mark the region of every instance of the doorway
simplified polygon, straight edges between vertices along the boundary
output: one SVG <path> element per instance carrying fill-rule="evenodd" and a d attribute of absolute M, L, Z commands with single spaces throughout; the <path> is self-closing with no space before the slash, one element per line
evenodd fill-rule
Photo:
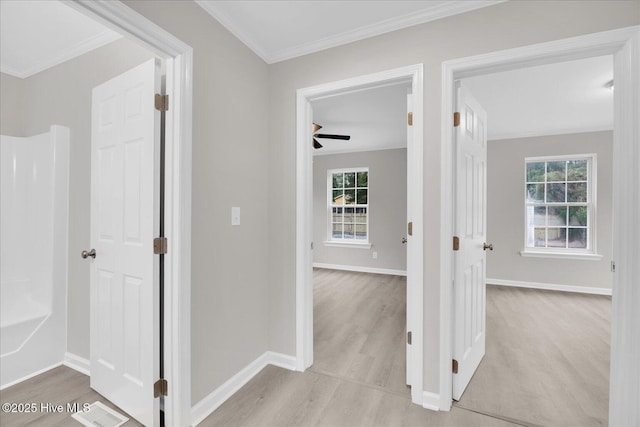
<path fill-rule="evenodd" d="M 616 196 L 625 199 L 635 190 L 615 184 L 621 178 L 617 172 L 633 167 L 634 156 L 629 159 L 619 153 L 628 153 L 634 140 L 633 122 L 630 118 L 638 109 L 633 103 L 633 93 L 625 85 L 633 86 L 631 74 L 635 57 L 636 65 L 638 36 L 637 28 L 629 28 L 533 46 L 497 53 L 489 57 L 475 57 L 443 63 L 443 87 L 445 95 L 442 100 L 443 122 L 442 148 L 445 158 L 451 159 L 451 146 L 453 107 L 453 84 L 456 79 L 503 70 L 520 68 L 525 66 L 611 54 L 615 56 L 614 78 L 622 83 L 617 89 L 615 104 L 616 117 L 614 130 L 614 201 Z M 443 280 L 441 284 L 441 328 L 441 362 L 440 377 L 441 383 L 442 409 L 449 409 L 451 405 L 451 347 L 453 327 L 451 313 L 451 294 L 452 258 L 446 257 L 443 267 Z M 613 290 L 614 302 L 612 311 L 613 335 L 611 354 L 611 391 L 610 402 L 622 401 L 631 408 L 633 404 L 622 392 L 624 388 L 622 380 L 616 376 L 618 371 L 617 360 L 628 359 L 617 353 L 624 347 L 624 337 L 617 343 L 615 332 L 620 325 L 629 324 L 633 318 L 631 307 L 621 303 L 616 304 L 616 293 L 625 291 L 633 281 L 628 277 L 623 282 L 619 276 L 614 276 Z M 455 209 L 450 193 L 453 189 L 455 163 L 444 162 L 442 171 L 443 225 L 441 239 L 442 253 L 449 253 L 453 216 Z M 614 204 L 614 257 L 626 257 L 625 253 L 634 253 L 633 246 L 623 238 L 623 233 L 618 228 L 620 224 L 630 224 L 633 210 L 619 209 Z M 614 420 L 621 416 L 610 411 L 610 420 Z M 635 223 L 632 235 L 636 235 L 637 227 Z M 632 113 L 619 116 L 623 111 Z"/>
<path fill-rule="evenodd" d="M 170 425 L 187 425 L 191 423 L 190 314 L 190 265 L 191 155 L 192 79 L 192 48 L 130 8 L 118 2 L 68 2 L 67 5 L 124 35 L 166 61 L 166 92 L 169 96 L 171 107 L 166 115 L 166 147 L 165 168 L 166 190 L 164 203 L 165 207 L 165 235 L 168 239 L 170 249 L 165 256 L 165 295 L 164 314 L 168 332 L 164 335 L 165 377 L 173 391 L 164 398 L 165 424 Z"/>
<path fill-rule="evenodd" d="M 422 264 L 423 242 L 422 229 L 422 164 L 423 160 L 422 139 L 422 64 L 297 90 L 297 171 L 296 304 L 296 368 L 302 371 L 313 365 L 313 259 L 312 252 L 314 244 L 313 239 L 313 167 L 312 152 L 313 122 L 312 101 L 359 90 L 390 84 L 406 83 L 411 87 L 413 110 L 412 122 L 408 135 L 407 157 L 408 197 L 407 215 L 410 225 L 407 247 L 407 327 L 412 336 L 411 345 L 407 347 L 407 382 L 412 388 L 412 401 L 422 404 L 422 277 L 423 273 Z"/>
<path fill-rule="evenodd" d="M 313 261 L 314 297 L 314 362 L 310 370 L 347 379 L 409 396 L 409 390 L 406 386 L 406 318 L 407 130 L 407 99 L 410 88 L 409 83 L 398 83 L 356 91 L 312 101 L 314 123 L 323 127 L 314 135 L 313 166 L 313 206 L 314 240 Z"/>
<path fill-rule="evenodd" d="M 461 81 L 488 112 L 487 179 L 487 240 L 495 250 L 486 250 L 486 354 L 462 396 L 457 396 L 456 406 L 521 422 L 547 425 L 563 424 L 571 420 L 580 424 L 607 423 L 611 292 L 612 275 L 610 271 L 611 251 L 613 91 L 605 85 L 613 79 L 613 57 L 608 55 L 536 66 L 466 78 Z M 564 360 L 570 360 L 570 366 L 563 366 Z M 564 402 L 555 409 L 553 402 Z M 544 180 L 550 184 L 535 183 Z"/>

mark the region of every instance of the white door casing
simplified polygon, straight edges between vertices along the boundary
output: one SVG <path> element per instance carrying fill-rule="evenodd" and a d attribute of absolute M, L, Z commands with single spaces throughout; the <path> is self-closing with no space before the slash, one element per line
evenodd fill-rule
<path fill-rule="evenodd" d="M 406 233 L 405 243 L 407 256 L 406 259 L 407 264 L 406 267 L 407 272 L 414 270 L 409 268 L 413 260 L 409 255 L 412 253 L 412 240 L 408 232 L 408 225 L 411 221 L 410 216 L 410 211 L 412 213 L 411 198 L 407 196 L 407 215 L 405 229 Z M 412 371 L 413 365 L 410 359 L 412 352 L 411 345 L 407 333 L 406 342 L 406 366 L 405 381 L 408 386 L 412 386 L 413 375 Z M 406 293 L 406 301 L 410 301 L 413 296 L 411 292 L 415 284 L 408 282 L 415 279 L 411 275 L 407 274 Z M 410 320 L 413 308 L 410 304 L 406 304 L 407 315 L 406 316 L 406 332 L 411 331 L 411 324 Z M 412 146 L 413 142 L 412 124 L 407 119 L 407 147 Z M 413 115 L 413 98 L 410 92 L 407 96 L 407 115 Z M 407 194 L 413 194 L 408 191 L 413 182 L 407 172 Z"/>
<path fill-rule="evenodd" d="M 485 354 L 486 276 L 486 260 L 484 246 L 486 239 L 486 169 L 487 147 L 486 113 L 472 95 L 463 85 L 458 85 L 456 110 L 460 115 L 460 121 L 454 132 L 455 136 L 456 168 L 456 202 L 454 232 L 459 240 L 459 249 L 454 252 L 454 332 L 453 357 L 457 364 L 457 373 L 453 373 L 453 398 L 459 400 Z"/>
<path fill-rule="evenodd" d="M 296 125 L 297 129 L 296 218 L 296 369 L 302 371 L 313 364 L 313 287 L 311 242 L 312 238 L 312 146 L 307 142 L 311 140 L 312 118 L 311 101 L 345 92 L 375 87 L 385 83 L 410 82 L 413 101 L 413 126 L 409 128 L 411 136 L 407 149 L 408 201 L 407 219 L 413 222 L 413 235 L 409 237 L 411 248 L 407 253 L 407 324 L 412 332 L 412 344 L 407 355 L 407 364 L 412 365 L 407 370 L 412 402 L 434 409 L 438 409 L 432 402 L 424 402 L 423 381 L 423 235 L 422 225 L 423 211 L 423 120 L 423 65 L 418 64 L 301 89 L 297 91 Z"/>
<path fill-rule="evenodd" d="M 157 61 L 153 59 L 95 88 L 92 97 L 92 123 L 91 242 L 96 251 L 96 258 L 91 261 L 90 276 L 91 325 L 90 330 L 91 387 L 145 425 L 150 426 L 157 425 L 159 418 L 159 399 L 154 399 L 153 386 L 159 371 L 159 336 L 158 257 L 153 254 L 153 240 L 158 232 L 159 200 L 159 158 L 160 114 L 154 107 L 154 95 L 160 88 L 160 76 Z"/>

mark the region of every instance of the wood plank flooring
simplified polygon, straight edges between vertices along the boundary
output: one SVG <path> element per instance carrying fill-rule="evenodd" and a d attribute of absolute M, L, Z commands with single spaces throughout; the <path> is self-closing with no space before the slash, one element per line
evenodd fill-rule
<path fill-rule="evenodd" d="M 429 411 L 411 403 L 404 376 L 405 283 L 402 277 L 330 271 L 316 271 L 315 316 L 315 362 L 312 368 L 301 374 L 269 365 L 202 422 L 200 426 L 248 427 L 313 426 L 341 427 L 376 426 L 492 426 L 522 425 L 529 426 L 597 426 L 607 424 L 608 397 L 610 297 L 492 286 L 487 286 L 487 354 L 460 401 L 448 412 Z M 65 367 L 59 367 L 0 392 L 0 402 L 90 403 L 99 400 L 113 408 L 112 404 L 89 388 L 89 377 Z M 0 426 L 69 426 L 80 425 L 68 414 L 11 414 L 0 412 Z M 125 426 L 140 425 L 131 420 Z"/>
<path fill-rule="evenodd" d="M 456 407 L 450 412 L 436 412 L 424 409 L 411 403 L 409 398 L 393 393 L 308 370 L 302 373 L 290 371 L 272 366 L 268 366 L 202 422 L 198 427 L 310 427 L 314 426 L 335 427 L 381 426 L 395 427 L 440 426 L 510 426 L 514 424 Z"/>
<path fill-rule="evenodd" d="M 486 355 L 465 392 L 456 406 L 515 420 L 523 424 L 551 426 L 593 426 L 608 425 L 608 411 L 611 297 L 488 285 L 487 290 L 487 328 Z"/>
<path fill-rule="evenodd" d="M 30 379 L 0 391 L 0 403 L 36 403 L 39 409 L 41 403 L 49 403 L 55 405 L 63 405 L 65 409 L 62 413 L 47 413 L 39 410 L 33 413 L 9 413 L 0 410 L 0 426 L 4 427 L 41 426 L 53 427 L 82 426 L 79 422 L 72 418 L 72 413 L 65 412 L 67 403 L 77 403 L 81 404 L 99 401 L 126 416 L 130 420 L 123 426 L 130 427 L 141 425 L 101 395 L 90 388 L 89 383 L 89 377 L 65 366 L 60 366 Z"/>
<path fill-rule="evenodd" d="M 314 269 L 314 365 L 304 373 L 294 372 L 271 366 L 267 367 L 204 421 L 199 426 L 267 427 L 286 426 L 358 427 L 364 426 L 505 426 L 514 424 L 489 416 L 455 407 L 451 412 L 434 412 L 410 403 L 410 390 L 405 384 L 406 279 L 402 277 L 319 269 Z"/>
<path fill-rule="evenodd" d="M 410 397 L 410 390 L 406 385 L 406 278 L 401 276 L 384 275 L 322 269 L 314 269 L 314 363 L 310 369 L 315 372 L 323 373 Z"/>

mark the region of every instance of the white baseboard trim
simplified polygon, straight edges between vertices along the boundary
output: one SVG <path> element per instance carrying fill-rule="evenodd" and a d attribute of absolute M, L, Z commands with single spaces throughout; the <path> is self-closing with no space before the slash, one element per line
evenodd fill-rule
<path fill-rule="evenodd" d="M 423 392 L 423 400 L 422 404 L 423 408 L 435 411 L 440 411 L 440 394 L 424 391 Z"/>
<path fill-rule="evenodd" d="M 88 376 L 90 376 L 90 361 L 86 359 L 71 353 L 67 352 L 64 355 L 64 359 L 62 363 L 63 365 L 75 370 Z"/>
<path fill-rule="evenodd" d="M 53 369 L 62 365 L 62 363 L 58 363 L 54 364 L 27 375 L 23 377 L 0 386 L 0 391 L 22 382 Z"/>
<path fill-rule="evenodd" d="M 537 289 L 558 291 L 582 293 L 590 294 L 605 295 L 612 296 L 612 289 L 595 287 L 587 287 L 571 285 L 554 284 L 533 282 L 496 279 L 486 278 L 486 284 L 505 286 L 520 287 Z"/>
<path fill-rule="evenodd" d="M 313 268 L 318 268 L 338 270 L 360 272 L 378 274 L 393 275 L 402 276 L 406 276 L 407 274 L 406 270 L 387 269 L 367 267 L 355 266 L 341 265 L 335 264 L 317 263 L 313 263 Z"/>
<path fill-rule="evenodd" d="M 213 412 L 264 368 L 268 365 L 272 365 L 291 370 L 295 370 L 296 364 L 296 357 L 274 352 L 267 351 L 252 362 L 207 396 L 201 400 L 192 407 L 192 426 L 196 426 Z"/>

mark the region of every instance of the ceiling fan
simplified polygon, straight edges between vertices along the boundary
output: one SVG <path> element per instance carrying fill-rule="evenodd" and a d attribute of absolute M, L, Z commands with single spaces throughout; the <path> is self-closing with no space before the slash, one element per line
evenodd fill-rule
<path fill-rule="evenodd" d="M 318 149 L 323 147 L 316 138 L 336 139 L 339 140 L 350 140 L 350 136 L 348 135 L 321 134 L 317 132 L 323 127 L 313 122 L 312 130 L 313 136 L 313 145 L 314 149 Z"/>

